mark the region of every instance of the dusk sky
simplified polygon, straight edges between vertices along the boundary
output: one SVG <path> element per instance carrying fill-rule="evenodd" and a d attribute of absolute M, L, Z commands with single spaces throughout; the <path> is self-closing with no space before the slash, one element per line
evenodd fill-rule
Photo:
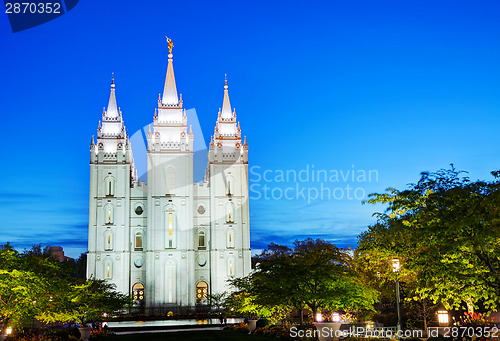
<path fill-rule="evenodd" d="M 89 145 L 108 100 L 112 71 L 115 77 L 117 99 L 130 137 L 152 121 L 159 93 L 163 90 L 168 52 L 165 36 L 172 38 L 176 84 L 194 123 L 198 120 L 205 142 L 209 142 L 223 97 L 224 73 L 228 77 L 229 94 L 249 146 L 251 247 L 256 253 L 270 242 L 291 245 L 294 240 L 309 237 L 329 239 L 341 247 L 356 246 L 356 236 L 376 220 L 371 215 L 385 207 L 360 204 L 368 194 L 394 187 L 401 189 L 418 180 L 422 171 L 433 171 L 453 165 L 468 172 L 471 179 L 491 180 L 490 171 L 500 169 L 500 19 L 500 1 L 283 1 L 223 2 L 211 1 L 80 1 L 75 8 L 51 22 L 13 34 L 6 13 L 0 14 L 0 99 L 2 164 L 0 196 L 1 244 L 9 241 L 19 250 L 37 243 L 63 246 L 68 256 L 75 257 L 87 250 L 89 171 Z M 195 130 L 195 138 L 204 157 L 202 138 Z M 202 159 L 195 168 L 201 175 L 206 165 Z M 141 157 L 140 145 L 133 145 L 135 158 Z"/>

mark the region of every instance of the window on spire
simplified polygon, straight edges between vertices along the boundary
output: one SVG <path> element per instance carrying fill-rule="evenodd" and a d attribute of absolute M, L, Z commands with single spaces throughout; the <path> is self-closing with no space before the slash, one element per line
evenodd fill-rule
<path fill-rule="evenodd" d="M 173 209 L 169 208 L 165 213 L 165 248 L 176 248 L 176 215 Z"/>
<path fill-rule="evenodd" d="M 105 234 L 105 248 L 104 246 L 105 251 L 112 251 L 113 249 L 113 242 L 112 233 L 109 231 L 108 230 Z"/>
<path fill-rule="evenodd" d="M 203 231 L 199 231 L 198 236 L 198 249 L 201 250 L 206 250 L 205 237 L 205 232 Z"/>
<path fill-rule="evenodd" d="M 105 190 L 106 192 L 106 196 L 114 196 L 115 194 L 115 182 L 113 177 L 107 177 L 105 181 L 106 185 Z"/>
<path fill-rule="evenodd" d="M 234 222 L 234 206 L 231 202 L 229 203 L 228 203 L 226 207 L 227 213 L 226 218 L 226 222 L 231 223 L 229 222 Z"/>
<path fill-rule="evenodd" d="M 135 250 L 138 251 L 142 251 L 143 249 L 143 236 L 141 232 L 137 232 L 135 235 Z"/>
<path fill-rule="evenodd" d="M 114 210 L 113 205 L 109 204 L 105 206 L 105 223 L 108 224 L 113 224 L 114 220 Z"/>
<path fill-rule="evenodd" d="M 107 279 L 112 279 L 113 275 L 113 270 L 112 261 L 109 259 L 105 261 L 104 274 L 104 278 Z"/>
<path fill-rule="evenodd" d="M 234 261 L 232 257 L 228 259 L 227 268 L 227 275 L 230 276 L 234 276 L 235 271 L 234 266 Z"/>
<path fill-rule="evenodd" d="M 235 247 L 234 236 L 234 231 L 231 229 L 230 228 L 227 232 L 226 248 L 231 249 Z"/>
<path fill-rule="evenodd" d="M 166 170 L 166 194 L 170 194 L 171 195 L 175 193 L 175 168 L 172 166 L 168 166 Z"/>

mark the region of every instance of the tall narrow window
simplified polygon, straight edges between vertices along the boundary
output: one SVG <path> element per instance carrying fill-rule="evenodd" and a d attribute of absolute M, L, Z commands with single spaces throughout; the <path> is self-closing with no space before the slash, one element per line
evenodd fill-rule
<path fill-rule="evenodd" d="M 166 170 L 166 194 L 174 194 L 175 192 L 175 168 L 172 166 L 168 166 Z"/>
<path fill-rule="evenodd" d="M 105 251 L 109 251 L 113 250 L 113 242 L 112 233 L 109 231 L 107 231 L 105 235 Z"/>
<path fill-rule="evenodd" d="M 232 203 L 228 203 L 226 207 L 227 213 L 226 218 L 226 222 L 234 222 L 234 205 Z"/>
<path fill-rule="evenodd" d="M 173 209 L 169 208 L 165 213 L 165 248 L 176 248 L 176 215 Z"/>
<path fill-rule="evenodd" d="M 198 234 L 198 249 L 200 250 L 204 250 L 206 249 L 205 238 L 205 233 L 204 231 L 200 231 Z"/>
<path fill-rule="evenodd" d="M 233 258 L 229 258 L 228 261 L 228 265 L 227 272 L 228 276 L 234 276 L 235 271 L 234 266 L 234 262 Z"/>
<path fill-rule="evenodd" d="M 228 176 L 227 178 L 226 176 L 226 194 L 229 195 L 233 195 L 234 193 L 234 180 L 232 176 Z"/>
<path fill-rule="evenodd" d="M 110 261 L 109 259 L 105 261 L 104 274 L 104 278 L 107 279 L 112 279 L 113 273 L 113 269 L 111 259 Z"/>
<path fill-rule="evenodd" d="M 167 303 L 175 303 L 176 301 L 176 265 L 173 261 L 169 261 L 166 266 L 165 273 L 165 299 Z"/>
<path fill-rule="evenodd" d="M 135 250 L 140 251 L 144 250 L 143 249 L 143 236 L 141 232 L 137 232 L 135 235 Z"/>
<path fill-rule="evenodd" d="M 105 206 L 105 223 L 108 224 L 113 224 L 114 220 L 114 210 L 113 205 L 109 204 Z"/>
<path fill-rule="evenodd" d="M 230 230 L 227 231 L 227 238 L 226 245 L 227 243 L 227 248 L 233 248 L 235 247 L 234 238 L 234 231 L 230 229 Z"/>
<path fill-rule="evenodd" d="M 115 182 L 113 177 L 107 177 L 106 180 L 106 196 L 114 196 L 115 188 Z"/>

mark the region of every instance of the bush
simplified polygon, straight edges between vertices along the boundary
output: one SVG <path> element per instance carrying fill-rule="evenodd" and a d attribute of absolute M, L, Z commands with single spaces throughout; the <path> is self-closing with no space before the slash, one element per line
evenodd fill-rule
<path fill-rule="evenodd" d="M 258 328 L 262 328 L 268 325 L 269 325 L 269 321 L 268 320 L 264 318 L 261 318 L 257 320 L 256 325 L 257 330 Z"/>
<path fill-rule="evenodd" d="M 100 330 L 96 329 L 92 329 L 91 332 L 89 340 L 99 340 L 104 339 L 111 335 L 115 335 L 115 333 L 114 333 L 108 329 L 102 329 Z"/>
<path fill-rule="evenodd" d="M 286 326 L 274 325 L 268 325 L 261 328 L 257 328 L 252 335 L 257 336 L 261 336 L 280 339 L 281 340 L 293 340 L 290 336 L 289 329 L 290 328 Z"/>
<path fill-rule="evenodd" d="M 249 332 L 247 325 L 243 322 L 240 323 L 232 325 L 225 330 L 241 333 L 248 334 Z"/>

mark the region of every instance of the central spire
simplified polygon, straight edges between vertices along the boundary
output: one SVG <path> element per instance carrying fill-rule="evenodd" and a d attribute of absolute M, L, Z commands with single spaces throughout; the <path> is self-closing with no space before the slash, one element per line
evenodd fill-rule
<path fill-rule="evenodd" d="M 176 86 L 174 73 L 173 66 L 173 59 L 172 61 L 173 56 L 172 52 L 173 44 L 171 40 L 166 36 L 169 50 L 168 59 L 169 57 L 167 71 L 164 88 L 163 96 L 161 102 L 168 105 L 174 105 L 179 103 Z"/>
<path fill-rule="evenodd" d="M 113 118 L 117 117 L 118 115 L 118 110 L 116 101 L 115 90 L 114 78 L 114 74 L 113 73 L 111 87 L 111 91 L 107 109 L 106 117 Z"/>
<path fill-rule="evenodd" d="M 227 119 L 232 118 L 232 115 L 230 103 L 228 92 L 227 78 L 227 74 L 226 73 L 225 78 L 224 95 L 222 111 L 221 114 L 222 118 L 226 118 Z"/>

